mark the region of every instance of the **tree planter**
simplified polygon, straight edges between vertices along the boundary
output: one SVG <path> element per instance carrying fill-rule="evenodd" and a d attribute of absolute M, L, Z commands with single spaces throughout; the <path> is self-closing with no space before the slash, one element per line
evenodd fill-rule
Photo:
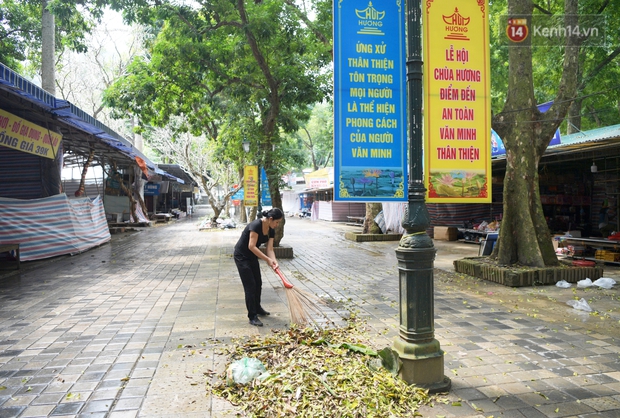
<path fill-rule="evenodd" d="M 357 242 L 380 241 L 399 241 L 403 235 L 399 234 L 365 234 L 356 232 L 352 232 L 348 231 L 349 232 L 345 232 L 345 239 Z"/>
<path fill-rule="evenodd" d="M 530 267 L 498 266 L 496 265 L 486 257 L 469 257 L 459 260 L 455 260 L 453 264 L 457 272 L 480 278 L 508 286 L 515 287 L 538 285 L 553 285 L 559 281 L 564 280 L 570 283 L 575 283 L 589 277 L 593 281 L 603 276 L 603 267 L 580 267 L 568 265 L 561 265 L 557 267 L 534 268 Z"/>
<path fill-rule="evenodd" d="M 274 252 L 277 259 L 290 259 L 294 258 L 293 248 L 291 246 L 285 245 L 279 245 L 281 246 L 274 247 Z M 260 247 L 261 251 L 266 254 L 266 248 L 264 247 Z"/>

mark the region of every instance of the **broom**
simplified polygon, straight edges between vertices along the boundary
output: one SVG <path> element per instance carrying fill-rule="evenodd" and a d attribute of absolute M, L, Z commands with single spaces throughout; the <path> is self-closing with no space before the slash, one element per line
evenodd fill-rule
<path fill-rule="evenodd" d="M 311 315 L 312 313 L 324 316 L 319 307 L 320 301 L 315 296 L 294 287 L 294 285 L 289 282 L 279 268 L 274 269 L 276 274 L 279 276 L 285 288 L 285 292 L 287 297 L 289 312 L 292 324 L 303 325 L 313 322 L 318 325 Z"/>

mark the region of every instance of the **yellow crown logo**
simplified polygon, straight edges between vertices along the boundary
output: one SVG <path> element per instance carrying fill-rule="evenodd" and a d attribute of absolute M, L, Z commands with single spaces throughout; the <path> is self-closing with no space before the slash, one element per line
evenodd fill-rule
<path fill-rule="evenodd" d="M 463 40 L 470 40 L 465 34 L 468 30 L 467 26 L 470 22 L 470 17 L 465 17 L 460 14 L 457 7 L 453 14 L 448 16 L 442 15 L 443 20 L 446 25 L 445 30 L 450 33 L 444 39 Z"/>
<path fill-rule="evenodd" d="M 381 21 L 385 16 L 385 11 L 379 11 L 373 7 L 372 2 L 368 2 L 368 7 L 362 10 L 355 9 L 355 13 L 358 19 L 359 19 L 358 24 L 363 27 L 358 32 L 359 34 L 378 35 L 385 35 L 379 28 L 383 26 Z"/>

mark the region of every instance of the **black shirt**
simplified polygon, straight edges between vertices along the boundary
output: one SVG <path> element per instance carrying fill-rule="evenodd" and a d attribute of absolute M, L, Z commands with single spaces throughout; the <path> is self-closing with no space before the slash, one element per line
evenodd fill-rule
<path fill-rule="evenodd" d="M 269 239 L 275 237 L 275 229 L 269 227 L 268 235 L 264 235 L 262 231 L 262 218 L 258 218 L 246 226 L 241 235 L 234 249 L 235 254 L 242 255 L 246 257 L 253 257 L 257 258 L 257 256 L 249 250 L 250 232 L 256 232 L 258 235 L 256 246 L 259 247 L 264 243 L 268 242 Z"/>

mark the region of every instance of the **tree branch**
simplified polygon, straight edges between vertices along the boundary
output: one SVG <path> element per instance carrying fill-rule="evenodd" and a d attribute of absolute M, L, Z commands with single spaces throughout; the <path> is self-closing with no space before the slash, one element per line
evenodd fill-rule
<path fill-rule="evenodd" d="M 579 91 L 584 89 L 588 81 L 595 77 L 605 66 L 613 61 L 620 53 L 620 46 L 617 48 L 604 59 L 585 77 L 580 84 L 577 89 Z"/>
<path fill-rule="evenodd" d="M 553 13 L 552 12 L 533 2 L 532 3 L 532 4 L 534 8 L 539 10 L 540 11 L 544 14 L 549 15 L 553 15 Z"/>

